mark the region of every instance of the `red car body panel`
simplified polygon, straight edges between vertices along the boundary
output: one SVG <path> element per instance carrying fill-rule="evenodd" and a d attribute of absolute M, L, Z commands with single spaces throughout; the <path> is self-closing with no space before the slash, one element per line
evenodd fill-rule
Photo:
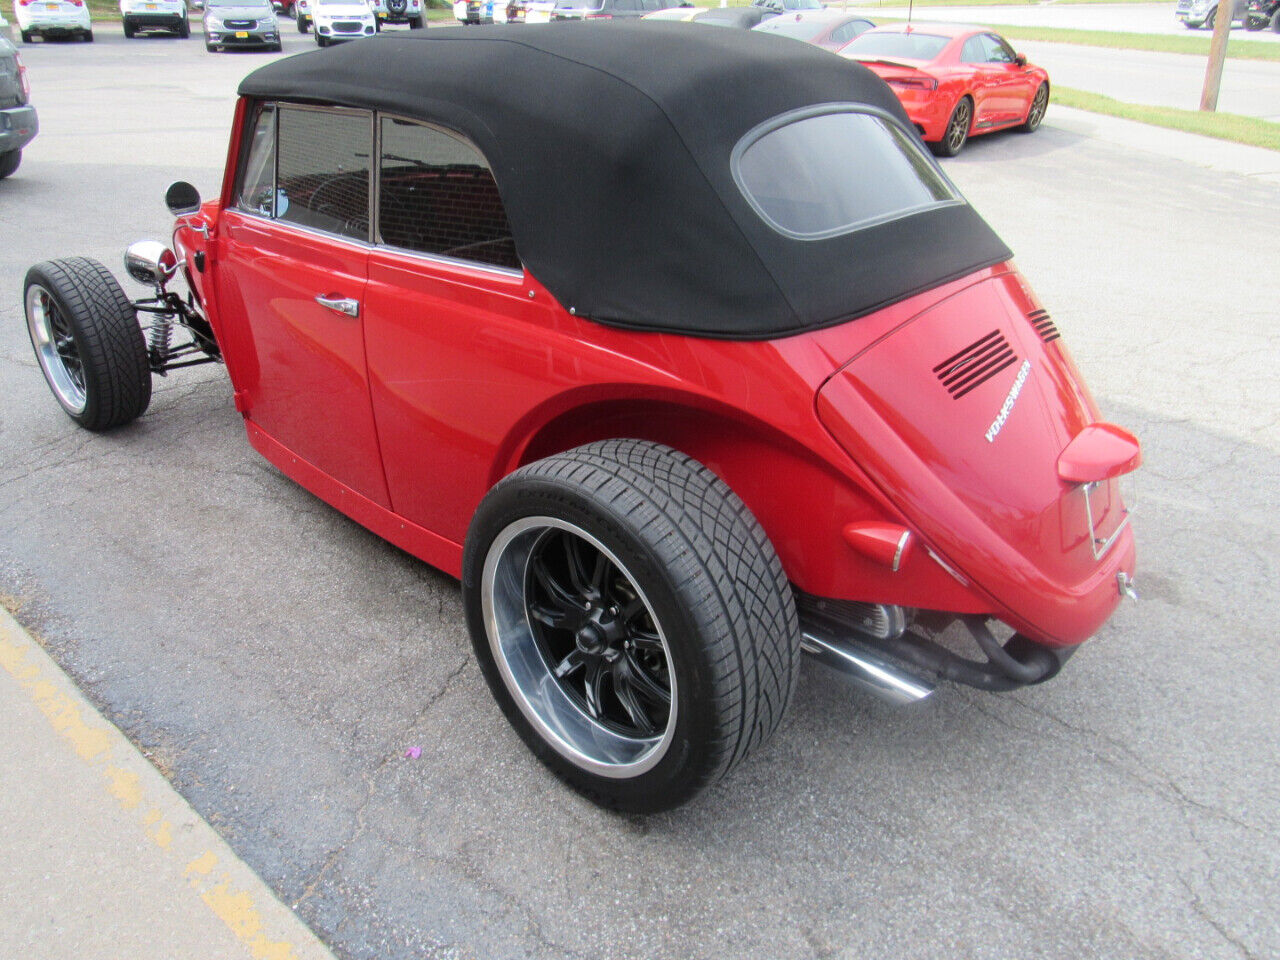
<path fill-rule="evenodd" d="M 950 41 L 931 61 L 892 57 L 884 61 L 864 60 L 847 44 L 840 54 L 860 61 L 889 84 L 926 142 L 940 142 L 957 103 L 966 95 L 974 101 L 974 119 L 968 135 L 974 136 L 1024 123 L 1036 91 L 1050 80 L 1045 69 L 1030 64 L 1004 63 L 965 63 L 961 56 L 966 39 L 993 31 L 974 27 L 932 23 L 928 24 L 901 24 L 879 27 L 862 35 L 906 32 L 951 37 Z"/>
<path fill-rule="evenodd" d="M 287 475 L 389 541 L 454 576 L 460 575 L 463 540 L 475 507 L 496 481 L 527 462 L 601 438 L 628 436 L 666 443 L 700 460 L 721 476 L 759 518 L 794 585 L 813 595 L 996 616 L 1050 646 L 1076 644 L 1093 633 L 1118 603 L 1117 572 L 1133 573 L 1132 535 L 1124 528 L 1101 560 L 1094 560 L 1081 485 L 1059 477 L 1058 459 L 1074 438 L 1100 418 L 1060 339 L 1046 342 L 1030 318 L 1041 308 L 1010 264 L 985 269 L 846 324 L 775 340 L 733 341 L 611 328 L 571 315 L 531 276 L 328 238 L 321 239 L 226 208 L 235 183 L 232 163 L 221 196 L 196 215 L 209 234 L 180 225 L 174 241 L 221 346 L 252 444 Z M 995 329 L 1020 360 L 956 399 L 936 376 L 935 365 Z M 852 546 L 844 531 L 852 524 L 898 524 L 919 539 L 897 569 Z M 1113 477 L 1095 488 L 1091 503 L 1098 540 L 1119 529 L 1124 512 Z M 311 302 L 315 293 L 361 299 L 360 316 L 344 317 Z M 1007 404 L 1014 378 L 1021 396 Z"/>

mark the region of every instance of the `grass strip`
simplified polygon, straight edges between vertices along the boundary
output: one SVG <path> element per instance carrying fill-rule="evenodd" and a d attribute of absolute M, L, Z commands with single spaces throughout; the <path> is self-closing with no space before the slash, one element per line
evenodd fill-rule
<path fill-rule="evenodd" d="M 1051 87 L 1051 102 L 1064 106 L 1103 114 L 1233 142 L 1280 151 L 1280 124 L 1234 114 L 1125 103 L 1103 95 L 1059 86 Z"/>
<path fill-rule="evenodd" d="M 1012 40 L 1079 45 L 1109 48 L 1183 54 L 1207 57 L 1211 41 L 1210 36 L 1149 34 L 995 24 L 980 24 Z M 1227 58 L 1280 62 L 1280 43 L 1253 40 L 1237 39 L 1232 37 L 1227 48 Z M 906 17 L 874 17 L 878 24 L 906 22 Z"/>

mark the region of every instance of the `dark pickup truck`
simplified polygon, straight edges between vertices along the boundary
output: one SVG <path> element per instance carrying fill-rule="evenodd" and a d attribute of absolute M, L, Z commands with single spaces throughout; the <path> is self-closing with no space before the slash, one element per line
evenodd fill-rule
<path fill-rule="evenodd" d="M 7 177 L 17 170 L 21 160 L 22 149 L 34 138 L 38 130 L 37 116 L 34 108 L 29 105 L 29 88 L 26 78 L 26 73 L 16 49 L 6 38 L 0 35 L 0 179 Z"/>

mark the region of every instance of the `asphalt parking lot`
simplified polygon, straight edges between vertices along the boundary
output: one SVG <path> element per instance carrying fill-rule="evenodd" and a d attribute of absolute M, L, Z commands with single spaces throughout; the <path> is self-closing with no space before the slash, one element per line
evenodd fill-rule
<path fill-rule="evenodd" d="M 1050 113 L 1039 133 L 977 138 L 945 168 L 1006 241 L 1062 332 L 1106 416 L 1140 435 L 1147 461 L 1126 487 L 1138 540 L 1138 604 L 1127 604 L 1051 684 L 999 696 L 951 686 L 909 710 L 881 706 L 814 665 L 806 668 L 794 709 L 770 747 L 690 807 L 650 819 L 607 815 L 565 790 L 531 758 L 492 702 L 468 649 L 457 583 L 387 545 L 283 478 L 249 448 L 223 371 L 205 366 L 160 380 L 150 410 L 137 424 L 101 437 L 76 430 L 50 397 L 28 347 L 19 297 L 26 266 L 50 256 L 93 255 L 117 271 L 128 242 L 168 236 L 165 185 L 184 177 L 210 196 L 220 182 L 236 82 L 268 55 L 206 53 L 199 38 L 127 41 L 106 27 L 95 44 L 39 44 L 23 49 L 43 130 L 0 198 L 0 594 L 94 701 L 340 958 L 918 958 L 993 957 L 1260 958 L 1280 955 L 1280 795 L 1274 787 L 1280 728 L 1274 708 L 1280 661 L 1273 635 L 1280 568 L 1280 330 L 1280 272 L 1275 265 L 1280 185 L 1089 136 Z M 286 53 L 314 48 L 311 38 L 285 33 Z"/>

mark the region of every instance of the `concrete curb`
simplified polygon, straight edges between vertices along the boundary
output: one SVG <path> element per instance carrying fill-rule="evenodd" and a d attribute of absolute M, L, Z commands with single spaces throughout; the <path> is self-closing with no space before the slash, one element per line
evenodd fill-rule
<path fill-rule="evenodd" d="M 268 888 L 121 733 L 98 713 L 57 665 L 8 612 L 0 608 L 0 717 L 10 741 L 0 752 L 0 861 L 5 863 L 0 891 L 6 909 L 0 921 L 0 955 L 36 960 L 43 957 L 112 958 L 253 958 L 257 960 L 334 960 L 331 952 Z"/>

